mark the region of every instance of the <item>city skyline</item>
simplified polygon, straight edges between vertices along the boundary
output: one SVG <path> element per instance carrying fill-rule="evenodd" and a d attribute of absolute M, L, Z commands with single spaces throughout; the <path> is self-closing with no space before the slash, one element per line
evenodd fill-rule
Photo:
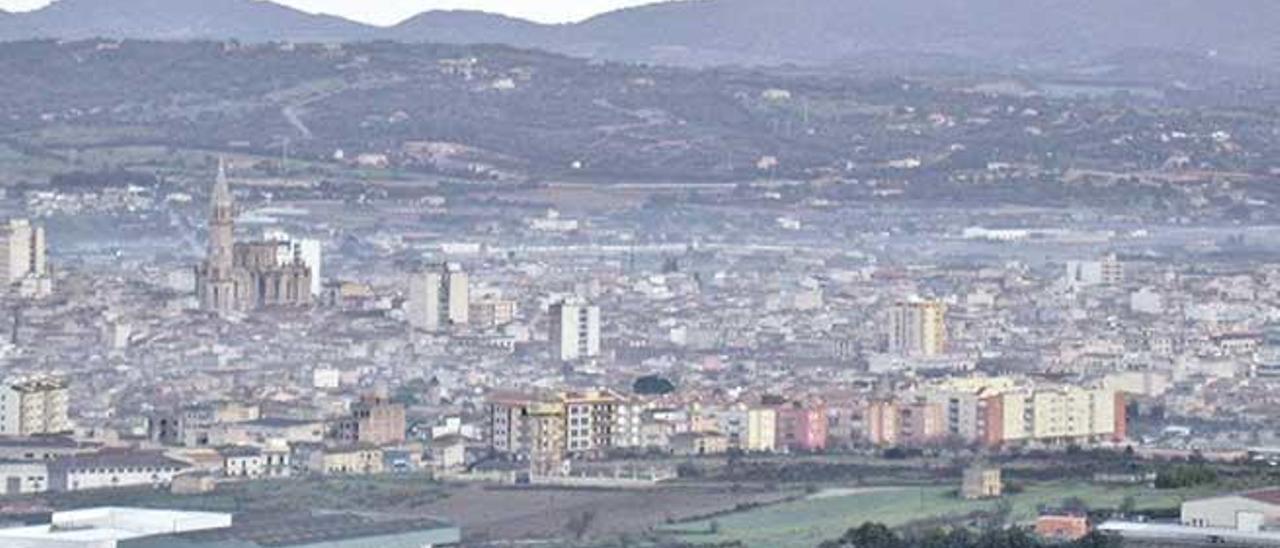
<path fill-rule="evenodd" d="M 1280 59 L 1280 3 L 1228 0 L 1210 10 L 1190 0 L 1158 0 L 1142 25 L 1123 21 L 1150 0 L 805 0 L 693 0 L 609 14 L 579 25 L 538 25 L 481 14 L 429 14 L 389 29 L 309 14 L 262 0 L 62 0 L 42 12 L 0 17 L 0 382 L 0 548 L 563 546 L 586 548 L 1127 548 L 1280 546 L 1280 186 L 1280 74 L 1267 59 Z M 278 0 L 370 20 L 452 6 L 540 18 L 575 18 L 640 0 L 526 3 L 494 0 Z"/>

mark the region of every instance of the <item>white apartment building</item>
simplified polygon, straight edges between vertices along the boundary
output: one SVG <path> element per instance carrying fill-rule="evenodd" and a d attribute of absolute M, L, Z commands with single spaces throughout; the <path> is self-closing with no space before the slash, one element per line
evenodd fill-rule
<path fill-rule="evenodd" d="M 558 303 L 550 306 L 550 338 L 552 359 L 562 361 L 572 361 L 599 356 L 601 351 L 600 328 L 600 309 L 577 300 Z"/>
<path fill-rule="evenodd" d="M 436 268 L 414 273 L 409 282 L 408 322 L 416 329 L 429 332 L 437 332 L 450 326 L 468 324 L 470 312 L 470 291 L 468 274 L 458 264 L 448 263 Z"/>
<path fill-rule="evenodd" d="M 0 284 L 9 287 L 18 287 L 22 294 L 30 296 L 47 295 L 52 289 L 46 257 L 46 240 L 44 228 L 33 224 L 28 219 L 12 219 L 0 226 Z"/>
<path fill-rule="evenodd" d="M 35 379 L 8 383 L 0 387 L 0 435 L 15 436 L 26 436 L 70 432 L 72 428 L 68 415 L 68 388 L 65 381 L 57 379 Z"/>

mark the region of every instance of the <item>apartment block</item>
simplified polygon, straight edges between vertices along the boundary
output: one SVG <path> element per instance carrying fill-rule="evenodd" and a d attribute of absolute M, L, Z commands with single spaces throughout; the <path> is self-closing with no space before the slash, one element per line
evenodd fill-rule
<path fill-rule="evenodd" d="M 825 449 L 827 445 L 827 426 L 826 407 L 821 405 L 811 406 L 803 406 L 799 404 L 792 404 L 776 408 L 776 421 L 775 444 L 776 448 L 794 451 L 820 451 Z"/>
<path fill-rule="evenodd" d="M 0 388 L 0 434 L 11 436 L 25 436 L 53 434 L 70 432 L 72 428 L 68 415 L 69 391 L 67 383 L 59 379 L 35 379 L 10 383 Z"/>
<path fill-rule="evenodd" d="M 945 354 L 947 341 L 947 329 L 945 317 L 947 312 L 947 305 L 939 301 L 911 300 L 898 303 L 890 309 L 887 325 L 888 333 L 888 349 L 890 353 L 906 357 L 935 357 Z"/>
<path fill-rule="evenodd" d="M 599 356 L 601 351 L 600 336 L 600 309 L 580 301 L 565 301 L 551 306 L 549 311 L 550 319 L 550 329 L 549 338 L 551 346 L 551 354 L 553 359 L 566 362 L 595 357 Z"/>

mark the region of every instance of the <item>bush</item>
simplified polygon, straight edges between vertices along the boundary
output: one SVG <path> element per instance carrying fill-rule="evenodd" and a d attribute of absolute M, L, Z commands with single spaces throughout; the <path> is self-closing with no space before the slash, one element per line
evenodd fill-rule
<path fill-rule="evenodd" d="M 1193 464 L 1174 466 L 1158 473 L 1155 482 L 1156 489 L 1179 489 L 1214 483 L 1219 479 L 1215 470 L 1204 464 Z"/>

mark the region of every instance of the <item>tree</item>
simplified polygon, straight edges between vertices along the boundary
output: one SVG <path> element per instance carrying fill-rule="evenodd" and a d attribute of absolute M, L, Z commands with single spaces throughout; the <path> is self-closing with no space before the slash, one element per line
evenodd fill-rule
<path fill-rule="evenodd" d="M 867 523 L 855 529 L 850 529 L 839 539 L 822 543 L 819 548 L 1108 548 L 1120 548 L 1124 545 L 1120 538 L 1100 533 L 1096 531 L 1077 541 L 1063 544 L 1043 542 L 1022 528 L 990 529 L 978 534 L 964 528 L 936 529 L 920 534 L 909 535 L 904 538 L 882 524 Z"/>
<path fill-rule="evenodd" d="M 1005 524 L 1009 522 L 1014 510 L 1012 502 L 1007 499 L 1000 499 L 990 513 L 988 520 L 987 528 L 992 530 L 1003 528 Z"/>
<path fill-rule="evenodd" d="M 836 543 L 823 543 L 822 548 L 908 548 L 906 542 L 886 526 L 878 523 L 866 523 L 856 529 L 848 530 Z"/>
<path fill-rule="evenodd" d="M 1078 497 L 1070 497 L 1063 500 L 1061 504 L 1061 508 L 1066 511 L 1082 514 L 1087 514 L 1089 510 L 1088 504 L 1082 499 Z"/>
<path fill-rule="evenodd" d="M 633 385 L 633 392 L 639 395 L 664 395 L 669 394 L 675 391 L 675 386 L 670 380 L 654 375 L 638 378 Z"/>
<path fill-rule="evenodd" d="M 1161 471 L 1157 474 L 1155 485 L 1158 489 L 1178 489 L 1213 483 L 1218 480 L 1216 471 L 1204 464 L 1193 464 L 1191 465 L 1178 465 Z"/>
<path fill-rule="evenodd" d="M 1131 495 L 1127 495 L 1123 500 L 1118 508 L 1118 513 L 1124 516 L 1133 515 L 1137 509 L 1136 499 Z"/>
<path fill-rule="evenodd" d="M 582 540 L 592 527 L 596 519 L 596 512 L 589 510 L 571 517 L 566 526 L 566 530 L 577 540 Z"/>
<path fill-rule="evenodd" d="M 1115 536 L 1099 532 L 1100 531 L 1093 531 L 1086 536 L 1076 541 L 1072 546 L 1079 548 L 1121 548 L 1124 544 L 1123 540 Z"/>

